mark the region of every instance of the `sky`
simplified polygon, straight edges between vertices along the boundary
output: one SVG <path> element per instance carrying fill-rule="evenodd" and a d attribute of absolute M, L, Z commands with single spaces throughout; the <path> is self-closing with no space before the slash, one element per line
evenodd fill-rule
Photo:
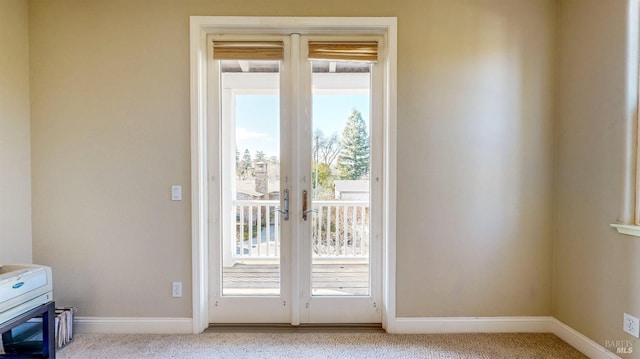
<path fill-rule="evenodd" d="M 236 95 L 236 144 L 241 157 L 245 149 L 249 149 L 253 158 L 257 150 L 262 150 L 268 156 L 278 156 L 279 122 L 279 113 L 278 96 L 274 94 L 266 94 L 258 95 L 253 94 L 249 95 Z M 327 137 L 336 131 L 340 138 L 348 116 L 354 107 L 361 112 L 364 120 L 369 124 L 369 94 L 313 94 L 312 116 L 315 129 L 320 128 Z"/>

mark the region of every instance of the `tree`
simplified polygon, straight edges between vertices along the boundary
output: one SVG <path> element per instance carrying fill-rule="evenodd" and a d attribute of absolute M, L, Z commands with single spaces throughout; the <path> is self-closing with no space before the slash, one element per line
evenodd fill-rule
<path fill-rule="evenodd" d="M 343 131 L 343 137 L 341 143 L 341 150 L 338 159 L 338 167 L 341 179 L 355 180 L 363 178 L 367 176 L 369 172 L 369 137 L 367 131 L 367 125 L 363 119 L 361 114 L 357 109 L 353 108 L 351 113 L 348 117 L 346 125 Z"/>
<path fill-rule="evenodd" d="M 325 138 L 324 139 L 324 134 L 321 130 L 317 129 L 315 130 L 313 138 L 312 157 L 317 163 L 319 160 L 320 148 L 325 145 L 324 144 Z"/>
<path fill-rule="evenodd" d="M 241 167 L 242 173 L 245 179 L 248 174 L 252 165 L 252 162 L 250 153 L 248 149 L 245 149 L 242 160 L 241 165 Z"/>
<path fill-rule="evenodd" d="M 266 162 L 266 156 L 264 152 L 260 150 L 257 150 L 254 159 L 254 164 L 258 162 Z"/>
<path fill-rule="evenodd" d="M 240 154 L 238 149 L 236 146 L 235 155 L 235 161 L 236 171 L 236 175 L 239 179 L 241 177 L 243 173 L 242 168 L 240 161 Z"/>
<path fill-rule="evenodd" d="M 330 167 L 332 167 L 333 163 L 339 154 L 340 152 L 340 141 L 337 133 L 335 131 L 330 137 L 326 137 L 321 130 L 317 129 L 314 134 L 313 141 L 313 158 L 319 163 L 326 163 Z"/>
<path fill-rule="evenodd" d="M 340 152 L 340 142 L 337 133 L 334 132 L 330 137 L 325 137 L 324 133 L 320 130 L 316 128 L 312 141 L 313 149 L 312 181 L 314 189 L 313 196 L 314 200 L 327 199 L 334 199 L 333 183 L 334 177 L 332 174 L 332 165 Z"/>
<path fill-rule="evenodd" d="M 312 181 L 313 187 L 312 194 L 314 200 L 331 200 L 335 199 L 334 184 L 334 177 L 332 174 L 331 168 L 325 163 L 320 163 L 316 166 L 315 160 L 312 165 Z"/>
<path fill-rule="evenodd" d="M 322 162 L 328 164 L 330 168 L 333 164 L 333 163 L 340 153 L 341 151 L 340 140 L 338 134 L 335 132 L 330 136 L 324 139 L 324 146 L 320 149 L 320 153 Z"/>
<path fill-rule="evenodd" d="M 317 164 L 314 161 L 313 166 L 312 178 L 315 188 L 315 182 L 320 186 L 328 188 L 332 187 L 333 183 L 333 179 L 331 174 L 331 170 L 328 164 L 324 163 L 325 162 Z M 315 180 L 317 175 L 317 181 Z"/>

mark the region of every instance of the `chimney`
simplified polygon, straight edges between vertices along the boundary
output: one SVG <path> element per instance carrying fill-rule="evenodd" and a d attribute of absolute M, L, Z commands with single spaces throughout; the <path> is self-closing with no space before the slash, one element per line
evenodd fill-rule
<path fill-rule="evenodd" d="M 267 166 L 267 162 L 257 162 L 253 165 L 255 165 L 255 191 L 264 194 L 264 199 L 268 199 L 268 189 Z"/>

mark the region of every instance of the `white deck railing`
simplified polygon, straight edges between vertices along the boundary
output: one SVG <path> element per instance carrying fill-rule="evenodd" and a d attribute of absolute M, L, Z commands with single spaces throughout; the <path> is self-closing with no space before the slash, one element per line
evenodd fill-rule
<path fill-rule="evenodd" d="M 313 256 L 317 258 L 364 258 L 369 256 L 369 201 L 313 201 L 313 207 L 311 237 Z M 280 205 L 278 200 L 236 200 L 232 203 L 236 218 L 234 259 L 271 259 L 279 257 L 280 249 L 280 214 L 274 210 Z"/>
<path fill-rule="evenodd" d="M 236 217 L 235 246 L 234 258 L 278 258 L 280 251 L 280 225 L 279 214 L 275 211 L 279 205 L 279 201 L 275 200 L 234 200 L 232 204 Z"/>

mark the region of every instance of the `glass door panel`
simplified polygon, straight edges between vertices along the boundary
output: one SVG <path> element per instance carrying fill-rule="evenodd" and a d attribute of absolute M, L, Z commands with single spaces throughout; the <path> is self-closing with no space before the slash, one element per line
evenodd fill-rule
<path fill-rule="evenodd" d="M 279 296 L 281 292 L 280 247 L 280 167 L 280 61 L 248 61 L 222 60 L 221 64 L 221 107 L 224 126 L 230 126 L 228 133 L 232 134 L 222 154 L 230 164 L 231 173 L 226 173 L 228 186 L 225 208 L 227 215 L 224 232 L 221 266 L 222 284 L 221 296 Z"/>
<path fill-rule="evenodd" d="M 312 207 L 313 211 L 311 229 L 311 296 L 367 296 L 371 295 L 370 276 L 370 149 L 371 65 L 367 63 L 349 62 L 312 61 L 312 173 Z"/>
<path fill-rule="evenodd" d="M 213 41 L 213 61 L 210 65 L 216 75 L 210 104 L 215 121 L 210 130 L 218 141 L 209 143 L 212 150 L 210 161 L 219 165 L 212 174 L 222 179 L 211 187 L 220 197 L 213 197 L 212 213 L 220 213 L 212 220 L 211 273 L 212 283 L 209 311 L 212 323 L 380 323 L 380 257 L 379 240 L 372 244 L 371 238 L 379 238 L 379 229 L 374 219 L 379 210 L 379 176 L 377 170 L 380 107 L 374 106 L 380 88 L 377 64 L 360 61 L 329 61 L 310 59 L 309 39 L 294 33 L 288 38 L 265 37 L 267 42 L 254 41 L 248 36 L 238 36 L 239 40 Z M 233 60 L 228 56 L 253 57 L 255 50 L 266 50 L 260 55 L 275 56 L 282 60 L 267 59 Z"/>

